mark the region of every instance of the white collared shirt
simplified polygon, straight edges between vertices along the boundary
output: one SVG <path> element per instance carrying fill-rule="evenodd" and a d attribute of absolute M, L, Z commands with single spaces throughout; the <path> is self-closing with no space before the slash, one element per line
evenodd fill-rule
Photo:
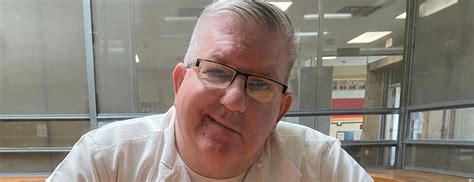
<path fill-rule="evenodd" d="M 192 181 L 183 160 L 176 160 L 179 156 L 175 143 L 174 132 L 175 110 L 172 106 L 166 114 L 151 116 L 113 123 L 87 133 L 76 143 L 71 151 L 46 181 L 171 181 Z M 259 158 L 250 168 L 243 181 L 273 181 L 277 182 L 298 181 L 334 182 L 373 181 L 363 168 L 342 149 L 339 141 L 304 126 L 283 122 L 279 122 L 276 129 L 266 141 L 263 152 Z"/>
<path fill-rule="evenodd" d="M 193 170 L 186 166 L 187 171 L 190 176 L 191 180 L 194 182 L 242 182 L 246 176 L 247 173 L 245 172 L 237 176 L 225 179 L 212 179 L 201 175 L 193 171 Z M 182 160 L 179 154 L 177 160 Z"/>

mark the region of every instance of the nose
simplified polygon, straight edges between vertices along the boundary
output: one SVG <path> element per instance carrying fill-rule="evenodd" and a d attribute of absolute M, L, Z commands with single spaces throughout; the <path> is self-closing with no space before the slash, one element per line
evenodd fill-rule
<path fill-rule="evenodd" d="M 220 99 L 220 103 L 225 106 L 228 110 L 236 112 L 243 113 L 246 109 L 247 100 L 246 96 L 245 81 L 246 77 L 242 75 L 237 75 L 237 76 L 233 82 L 225 89 L 225 93 Z"/>

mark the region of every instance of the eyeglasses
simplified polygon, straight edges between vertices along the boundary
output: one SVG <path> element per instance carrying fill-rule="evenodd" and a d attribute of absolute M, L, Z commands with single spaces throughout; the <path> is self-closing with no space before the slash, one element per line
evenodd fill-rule
<path fill-rule="evenodd" d="M 258 76 L 241 72 L 227 65 L 218 62 L 202 59 L 198 59 L 194 65 L 199 79 L 208 87 L 224 89 L 231 85 L 239 74 L 245 76 L 245 86 L 247 94 L 251 97 L 259 101 L 264 102 L 269 102 L 274 101 L 279 93 L 285 93 L 287 89 L 287 85 L 281 83 L 271 79 Z"/>

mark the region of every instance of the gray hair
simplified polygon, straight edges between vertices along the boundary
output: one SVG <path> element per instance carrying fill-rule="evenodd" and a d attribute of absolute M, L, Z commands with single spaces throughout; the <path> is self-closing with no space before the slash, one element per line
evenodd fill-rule
<path fill-rule="evenodd" d="M 286 43 L 284 51 L 286 51 L 286 55 L 284 59 L 286 59 L 287 75 L 284 81 L 287 81 L 293 64 L 296 57 L 296 47 L 294 35 L 294 29 L 289 18 L 284 12 L 274 5 L 264 2 L 258 2 L 246 0 L 230 0 L 226 1 L 219 1 L 211 4 L 205 8 L 197 22 L 190 41 L 189 46 L 184 59 L 184 63 L 189 67 L 195 62 L 192 57 L 198 44 L 198 37 L 200 25 L 202 24 L 203 20 L 213 15 L 224 12 L 235 14 L 242 19 L 249 20 L 256 25 L 266 31 L 274 33 L 280 33 Z"/>

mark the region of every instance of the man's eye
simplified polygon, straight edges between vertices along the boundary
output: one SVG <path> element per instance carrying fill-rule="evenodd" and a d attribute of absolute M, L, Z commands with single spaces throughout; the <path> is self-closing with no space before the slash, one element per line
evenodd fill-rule
<path fill-rule="evenodd" d="M 271 85 L 266 82 L 262 80 L 254 80 L 250 81 L 250 79 L 247 84 L 247 88 L 251 90 L 256 90 L 254 91 L 261 90 L 259 91 L 263 90 L 267 90 L 271 89 Z"/>
<path fill-rule="evenodd" d="M 203 71 L 202 69 L 202 74 L 207 75 L 205 76 L 216 77 L 228 77 L 232 75 L 228 72 L 228 71 L 220 69 L 204 69 Z"/>

